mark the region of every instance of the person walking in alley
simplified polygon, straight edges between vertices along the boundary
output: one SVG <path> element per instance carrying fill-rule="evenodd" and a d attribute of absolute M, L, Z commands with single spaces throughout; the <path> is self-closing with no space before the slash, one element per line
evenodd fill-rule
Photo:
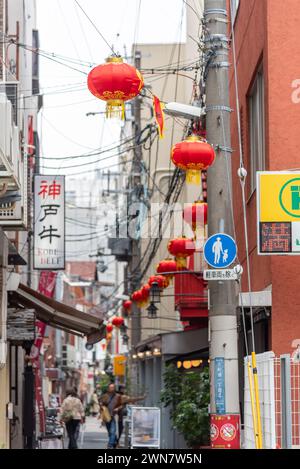
<path fill-rule="evenodd" d="M 91 397 L 90 404 L 90 411 L 92 416 L 94 417 L 98 415 L 100 409 L 98 401 L 98 397 L 96 392 L 94 392 Z"/>
<path fill-rule="evenodd" d="M 69 444 L 68 449 L 78 449 L 77 443 L 78 435 L 79 434 L 78 430 L 80 423 L 84 421 L 85 415 L 83 406 L 75 391 L 74 390 L 70 390 L 66 392 L 66 397 L 62 403 L 61 412 L 61 420 L 65 423 L 68 436 L 69 440 Z"/>
<path fill-rule="evenodd" d="M 126 416 L 126 405 L 128 404 L 132 404 L 145 399 L 146 395 L 135 397 L 131 397 L 125 394 L 126 390 L 124 385 L 120 385 L 122 386 L 119 386 L 118 392 L 121 396 L 121 405 L 118 411 L 118 446 L 123 432 L 124 426 L 124 416 Z"/>
<path fill-rule="evenodd" d="M 119 410 L 122 404 L 122 399 L 121 395 L 116 392 L 115 384 L 111 382 L 108 386 L 107 392 L 102 395 L 99 400 L 100 408 L 100 419 L 105 423 L 107 430 L 109 439 L 107 448 L 116 448 L 117 444 L 116 427 L 116 422 L 115 417 Z"/>
<path fill-rule="evenodd" d="M 123 385 L 121 388 L 121 392 L 116 392 L 116 388 L 114 383 L 110 383 L 107 392 L 101 396 L 99 400 L 100 408 L 100 418 L 106 425 L 108 433 L 109 439 L 108 444 L 108 448 L 116 448 L 120 439 L 123 429 L 123 417 L 125 406 L 132 403 L 136 402 L 145 398 L 145 396 L 135 397 L 130 397 L 124 393 L 125 389 Z M 116 418 L 118 415 L 118 438 L 117 435 L 117 429 Z"/>

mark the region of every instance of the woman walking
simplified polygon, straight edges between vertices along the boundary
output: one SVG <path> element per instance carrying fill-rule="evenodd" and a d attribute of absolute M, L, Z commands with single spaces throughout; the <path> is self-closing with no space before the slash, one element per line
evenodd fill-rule
<path fill-rule="evenodd" d="M 74 390 L 67 390 L 66 397 L 62 404 L 62 408 L 61 420 L 65 423 L 68 436 L 69 440 L 69 444 L 68 449 L 78 449 L 77 442 L 79 433 L 78 431 L 80 423 L 84 421 L 84 409 L 81 401 Z"/>
<path fill-rule="evenodd" d="M 98 397 L 96 392 L 94 392 L 91 397 L 90 404 L 90 411 L 93 417 L 97 416 L 99 413 L 100 407 L 98 401 Z"/>

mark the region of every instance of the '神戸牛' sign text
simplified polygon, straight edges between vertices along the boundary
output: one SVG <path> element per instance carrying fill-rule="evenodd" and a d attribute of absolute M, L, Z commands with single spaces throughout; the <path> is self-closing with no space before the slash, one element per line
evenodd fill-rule
<path fill-rule="evenodd" d="M 65 267 L 65 185 L 64 176 L 37 175 L 34 179 L 34 268 L 46 270 L 63 270 Z"/>

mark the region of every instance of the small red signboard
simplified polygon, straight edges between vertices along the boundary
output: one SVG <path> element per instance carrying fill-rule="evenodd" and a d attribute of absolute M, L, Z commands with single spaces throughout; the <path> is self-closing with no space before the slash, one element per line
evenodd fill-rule
<path fill-rule="evenodd" d="M 211 439 L 211 448 L 218 449 L 240 449 L 240 423 L 238 414 L 230 414 L 224 415 L 212 414 L 211 417 L 210 429 Z"/>

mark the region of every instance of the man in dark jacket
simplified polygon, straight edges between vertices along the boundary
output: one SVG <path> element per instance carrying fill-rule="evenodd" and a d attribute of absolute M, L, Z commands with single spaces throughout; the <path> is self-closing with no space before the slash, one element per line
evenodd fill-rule
<path fill-rule="evenodd" d="M 103 412 L 104 415 L 104 406 L 108 410 L 110 417 L 110 421 L 105 421 L 106 426 L 108 433 L 109 439 L 108 444 L 108 448 L 114 448 L 117 446 L 116 425 L 115 415 L 117 414 L 119 410 L 122 405 L 122 399 L 121 395 L 116 392 L 115 384 L 110 382 L 107 392 L 101 396 L 99 400 L 100 408 L 100 416 Z"/>
<path fill-rule="evenodd" d="M 142 400 L 146 397 L 145 396 L 135 397 L 130 397 L 124 393 L 125 388 L 123 387 L 120 392 L 116 392 L 116 388 L 114 383 L 110 383 L 107 392 L 101 396 L 99 400 L 100 408 L 100 416 L 104 415 L 103 410 L 104 406 L 108 410 L 110 417 L 110 421 L 105 421 L 105 422 L 109 437 L 108 448 L 116 448 L 121 435 L 123 430 L 123 412 L 126 405 Z M 118 415 L 119 419 L 118 439 L 116 433 L 117 429 L 115 416 Z"/>

